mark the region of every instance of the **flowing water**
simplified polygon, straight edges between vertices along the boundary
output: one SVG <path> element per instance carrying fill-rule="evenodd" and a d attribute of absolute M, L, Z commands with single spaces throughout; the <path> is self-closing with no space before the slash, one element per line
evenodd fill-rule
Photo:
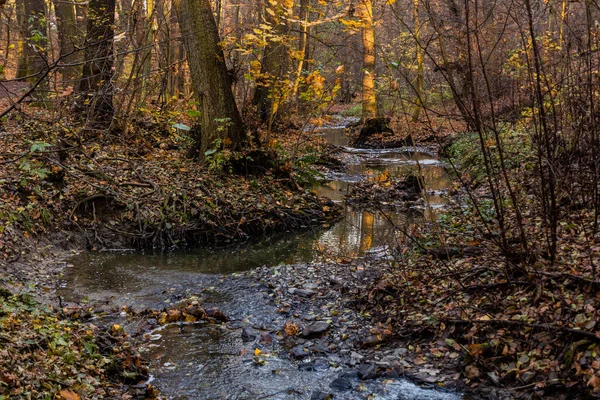
<path fill-rule="evenodd" d="M 309 370 L 303 369 L 275 344 L 263 348 L 265 365 L 257 366 L 252 354 L 255 344 L 242 342 L 241 325 L 250 325 L 260 331 L 271 332 L 281 329 L 285 320 L 259 284 L 236 273 L 266 265 L 297 264 L 349 258 L 382 251 L 401 239 L 401 231 L 432 217 L 444 202 L 440 194 L 450 184 L 442 165 L 427 149 L 360 150 L 351 148 L 344 127 L 340 126 L 321 130 L 325 140 L 344 149 L 346 168 L 343 173 L 327 173 L 325 182 L 317 189 L 320 194 L 341 203 L 353 183 L 384 173 L 399 177 L 420 168 L 428 195 L 424 204 L 405 213 L 366 211 L 345 206 L 342 220 L 326 230 L 318 232 L 287 234 L 274 238 L 223 247 L 208 247 L 168 253 L 83 253 L 70 260 L 70 265 L 66 270 L 61 294 L 68 300 L 107 300 L 114 305 L 128 305 L 140 309 L 165 306 L 192 295 L 199 296 L 204 304 L 216 306 L 235 322 L 225 325 L 203 324 L 164 328 L 149 347 L 155 383 L 166 397 L 178 399 L 309 399 L 318 391 L 328 392 L 330 383 L 340 374 L 340 370 L 323 364 Z M 375 380 L 361 383 L 362 389 L 336 392 L 334 399 L 364 399 L 371 393 L 373 399 L 458 399 L 458 395 L 418 387 L 404 380 L 383 381 Z"/>

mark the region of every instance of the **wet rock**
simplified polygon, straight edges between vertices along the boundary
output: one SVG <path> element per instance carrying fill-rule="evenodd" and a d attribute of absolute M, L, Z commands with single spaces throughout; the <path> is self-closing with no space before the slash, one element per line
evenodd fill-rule
<path fill-rule="evenodd" d="M 299 365 L 299 369 L 305 371 L 322 371 L 327 370 L 330 366 L 329 362 L 327 360 L 323 359 L 319 359 L 312 361 L 303 363 Z"/>
<path fill-rule="evenodd" d="M 374 136 L 390 136 L 394 134 L 394 132 L 389 125 L 391 121 L 390 118 L 385 118 L 377 118 L 367 119 L 364 125 L 361 130 L 358 138 L 354 141 L 353 145 L 357 147 L 363 147 L 369 145 L 372 140 L 373 142 Z"/>
<path fill-rule="evenodd" d="M 293 357 L 297 359 L 301 359 L 309 356 L 310 354 L 308 350 L 304 347 L 300 345 L 293 348 L 292 347 L 291 353 Z"/>
<path fill-rule="evenodd" d="M 308 282 L 303 285 L 303 289 L 308 290 L 316 291 L 318 289 L 318 285 L 317 284 L 312 282 Z"/>
<path fill-rule="evenodd" d="M 358 371 L 358 377 L 363 380 L 367 380 L 374 379 L 377 377 L 377 367 L 374 363 L 370 363 L 368 364 L 363 364 L 359 366 Z"/>
<path fill-rule="evenodd" d="M 378 336 L 374 335 L 371 335 L 367 337 L 361 342 L 361 346 L 366 347 L 371 347 L 381 343 L 382 341 Z"/>
<path fill-rule="evenodd" d="M 364 360 L 364 356 L 358 353 L 354 352 L 352 352 L 350 357 L 351 357 L 350 365 L 355 365 L 359 363 L 363 358 Z"/>
<path fill-rule="evenodd" d="M 329 400 L 333 398 L 331 394 L 320 391 L 316 391 L 312 393 L 310 400 Z"/>
<path fill-rule="evenodd" d="M 394 369 L 390 369 L 392 370 L 385 371 L 384 375 L 383 373 L 384 378 L 389 379 L 399 379 L 400 377 L 399 372 Z"/>
<path fill-rule="evenodd" d="M 341 364 L 342 362 L 342 358 L 335 354 L 333 354 L 329 356 L 328 359 L 331 363 L 337 364 Z"/>
<path fill-rule="evenodd" d="M 316 294 L 316 291 L 308 289 L 294 288 L 290 288 L 288 291 L 289 293 L 297 295 L 303 297 L 310 297 Z"/>
<path fill-rule="evenodd" d="M 406 348 L 399 348 L 395 350 L 393 354 L 394 356 L 399 358 L 404 356 L 408 353 L 408 349 Z"/>
<path fill-rule="evenodd" d="M 244 327 L 242 330 L 241 335 L 242 341 L 246 343 L 247 342 L 253 341 L 258 336 L 258 332 L 252 328 L 248 327 Z"/>
<path fill-rule="evenodd" d="M 536 374 L 537 373 L 530 371 L 524 372 L 520 379 L 525 384 L 527 384 L 533 380 Z"/>
<path fill-rule="evenodd" d="M 315 337 L 321 335 L 329 330 L 331 325 L 327 322 L 323 321 L 317 321 L 305 326 L 301 335 L 307 338 Z"/>
<path fill-rule="evenodd" d="M 346 377 L 342 376 L 342 377 L 337 378 L 330 383 L 330 388 L 337 391 L 346 391 L 352 389 L 352 380 L 350 377 Z"/>
<path fill-rule="evenodd" d="M 487 374 L 490 379 L 496 386 L 500 386 L 501 381 L 499 376 L 494 372 L 488 372 Z"/>
<path fill-rule="evenodd" d="M 393 355 L 388 355 L 380 359 L 376 364 L 382 367 L 392 367 L 396 364 L 398 363 L 398 357 L 397 357 Z"/>

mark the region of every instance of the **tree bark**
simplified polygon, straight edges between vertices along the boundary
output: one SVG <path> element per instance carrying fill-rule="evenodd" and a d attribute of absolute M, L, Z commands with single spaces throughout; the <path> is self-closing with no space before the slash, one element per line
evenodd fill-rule
<path fill-rule="evenodd" d="M 247 142 L 247 137 L 232 91 L 232 79 L 225 64 L 223 51 L 219 44 L 220 40 L 217 27 L 209 0 L 174 0 L 187 56 L 195 96 L 198 102 L 201 113 L 201 133 L 196 139 L 196 147 L 201 158 L 207 151 L 215 147 L 214 140 L 227 138 L 233 150 L 243 148 Z"/>
<path fill-rule="evenodd" d="M 27 36 L 28 38 L 27 29 L 27 20 L 25 12 L 25 7 L 24 0 L 16 0 L 15 4 L 17 23 L 19 30 L 19 38 L 17 44 L 17 58 L 18 56 L 17 65 L 16 78 L 21 79 L 27 76 Z"/>
<path fill-rule="evenodd" d="M 98 129 L 107 129 L 112 122 L 114 114 L 113 99 L 114 87 L 113 83 L 114 55 L 113 45 L 114 41 L 115 5 L 115 0 L 90 0 L 87 21 L 87 35 L 84 66 L 79 89 L 84 107 L 88 113 L 88 118 L 92 127 Z"/>
<path fill-rule="evenodd" d="M 76 88 L 76 81 L 81 75 L 81 67 L 75 64 L 81 61 L 80 52 L 76 51 L 76 47 L 80 42 L 79 32 L 77 22 L 77 16 L 75 4 L 72 0 L 54 0 L 54 5 L 56 17 L 60 47 L 60 55 L 62 59 L 62 63 L 67 65 L 61 68 L 62 78 L 62 83 L 64 87 L 71 86 Z"/>

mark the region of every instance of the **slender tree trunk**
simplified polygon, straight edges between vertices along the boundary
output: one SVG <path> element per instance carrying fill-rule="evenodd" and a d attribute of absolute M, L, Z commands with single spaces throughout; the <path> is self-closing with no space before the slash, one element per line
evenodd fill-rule
<path fill-rule="evenodd" d="M 247 139 L 245 131 L 232 91 L 232 79 L 225 65 L 223 51 L 219 44 L 220 40 L 217 27 L 209 0 L 174 0 L 185 47 L 195 95 L 200 107 L 201 115 L 201 134 L 196 138 L 198 155 L 202 157 L 206 151 L 214 147 L 216 139 L 227 139 L 233 149 L 238 149 L 246 145 Z"/>
<path fill-rule="evenodd" d="M 25 12 L 25 0 L 16 0 L 15 4 L 17 21 L 19 29 L 19 38 L 17 44 L 17 55 L 18 59 L 17 64 L 16 78 L 19 79 L 23 78 L 27 76 L 27 55 L 28 51 L 27 40 L 28 36 L 27 19 Z"/>
<path fill-rule="evenodd" d="M 298 49 L 297 64 L 295 73 L 291 98 L 295 99 L 297 95 L 301 76 L 306 56 L 308 31 L 308 27 L 306 24 L 309 20 L 309 14 L 308 8 L 310 4 L 310 0 L 300 0 L 300 5 L 299 16 L 301 21 L 303 22 L 300 27 Z"/>
<path fill-rule="evenodd" d="M 412 116 L 412 122 L 418 122 L 423 105 L 422 99 L 423 97 L 424 69 L 424 62 L 423 51 L 421 43 L 421 26 L 419 16 L 419 0 L 413 0 L 414 24 L 416 48 L 417 68 L 417 75 L 415 85 L 416 98 L 415 101 L 415 107 Z"/>
<path fill-rule="evenodd" d="M 85 62 L 79 89 L 84 108 L 86 109 L 91 127 L 99 129 L 109 129 L 114 114 L 113 99 L 114 87 L 113 83 L 114 67 L 114 53 L 113 46 L 114 42 L 115 0 L 90 0 L 88 14 L 88 29 L 85 54 Z"/>
<path fill-rule="evenodd" d="M 149 84 L 151 79 L 152 59 L 152 53 L 156 28 L 154 10 L 154 0 L 146 0 L 146 5 L 144 23 L 146 37 L 143 43 L 145 47 L 142 54 L 142 59 L 143 65 L 141 78 L 142 78 L 141 84 L 142 86 L 140 94 L 142 103 L 145 103 L 145 98 L 147 94 Z"/>
<path fill-rule="evenodd" d="M 362 0 L 361 9 L 362 28 L 363 56 L 363 69 L 362 90 L 363 94 L 362 107 L 362 116 L 364 120 L 377 117 L 377 104 L 375 88 L 375 39 L 373 15 L 372 0 Z"/>
<path fill-rule="evenodd" d="M 54 5 L 56 17 L 60 47 L 60 54 L 63 64 L 68 64 L 61 69 L 62 77 L 62 83 L 64 87 L 70 86 L 75 87 L 75 82 L 81 75 L 81 68 L 77 64 L 81 59 L 79 52 L 76 51 L 76 46 L 80 41 L 79 33 L 77 23 L 77 16 L 75 4 L 72 0 L 54 0 Z"/>

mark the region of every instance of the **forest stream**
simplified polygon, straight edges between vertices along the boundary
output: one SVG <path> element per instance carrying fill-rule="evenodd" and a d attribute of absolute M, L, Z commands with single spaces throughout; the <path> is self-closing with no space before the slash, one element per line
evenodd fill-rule
<path fill-rule="evenodd" d="M 340 203 L 344 203 L 344 196 L 353 184 L 385 172 L 392 176 L 402 176 L 417 168 L 422 170 L 428 201 L 405 212 L 397 213 L 355 208 L 345 204 L 342 219 L 328 229 L 315 232 L 292 233 L 263 240 L 223 247 L 197 248 L 184 251 L 147 253 L 127 252 L 82 253 L 69 260 L 60 293 L 66 301 L 107 300 L 111 305 L 132 307 L 136 309 L 161 308 L 196 295 L 206 307 L 215 306 L 231 319 L 227 324 L 220 325 L 204 323 L 166 326 L 155 330 L 145 348 L 152 363 L 153 384 L 169 399 L 326 399 L 325 393 L 335 392 L 334 399 L 453 399 L 461 397 L 454 393 L 418 386 L 404 379 L 375 379 L 353 382 L 346 388 L 335 387 L 335 383 L 350 367 L 339 362 L 335 353 L 296 361 L 275 340 L 258 342 L 241 337 L 245 326 L 264 334 L 281 330 L 286 318 L 278 310 L 264 285 L 247 273 L 263 266 L 272 267 L 288 265 L 310 268 L 322 265 L 328 260 L 340 260 L 358 257 L 389 257 L 389 251 L 403 228 L 429 220 L 444 203 L 440 195 L 450 183 L 442 163 L 427 149 L 415 152 L 411 149 L 364 150 L 348 147 L 350 142 L 343 124 L 319 129 L 326 141 L 343 149 L 345 169 L 326 173 L 324 182 L 316 189 L 319 194 Z M 257 357 L 256 348 L 265 356 Z"/>

